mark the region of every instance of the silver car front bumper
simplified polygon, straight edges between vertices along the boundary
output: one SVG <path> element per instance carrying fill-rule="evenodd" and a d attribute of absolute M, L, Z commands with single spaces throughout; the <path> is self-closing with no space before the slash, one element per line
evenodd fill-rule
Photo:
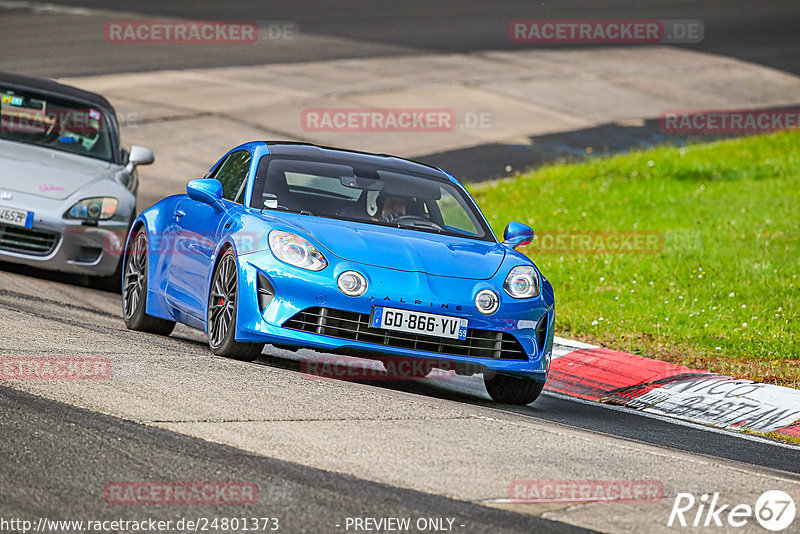
<path fill-rule="evenodd" d="M 132 200 L 120 204 L 122 209 L 110 220 L 88 225 L 79 220 L 65 219 L 63 213 L 75 199 L 64 201 L 49 201 L 39 198 L 26 198 L 28 195 L 16 194 L 12 203 L 0 201 L 4 205 L 17 209 L 33 211 L 34 215 L 31 228 L 0 224 L 0 261 L 26 265 L 38 268 L 71 273 L 104 276 L 114 274 L 122 255 L 133 209 Z"/>

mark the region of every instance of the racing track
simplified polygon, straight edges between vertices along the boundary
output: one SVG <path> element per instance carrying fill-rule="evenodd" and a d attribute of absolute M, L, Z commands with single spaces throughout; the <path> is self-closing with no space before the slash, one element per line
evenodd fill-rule
<path fill-rule="evenodd" d="M 45 76 L 71 76 L 166 69 L 315 61 L 338 58 L 357 58 L 400 55 L 523 49 L 527 46 L 508 42 L 508 22 L 518 19 L 692 19 L 704 22 L 704 41 L 684 48 L 733 57 L 800 74 L 800 55 L 796 34 L 800 3 L 777 0 L 754 2 L 724 0 L 655 2 L 624 0 L 537 2 L 510 0 L 499 2 L 466 2 L 455 0 L 396 2 L 385 0 L 352 0 L 337 3 L 317 2 L 311 7 L 301 2 L 268 2 L 260 0 L 244 0 L 223 3 L 211 0 L 139 1 L 134 4 L 118 0 L 55 0 L 51 2 L 3 0 L 0 5 L 13 9 L 1 15 L 9 22 L 0 38 L 0 44 L 14 44 L 14 53 L 0 58 L 4 69 Z M 102 38 L 103 20 L 110 18 L 179 18 L 193 20 L 220 20 L 297 21 L 301 38 L 286 45 L 244 46 L 228 45 L 199 49 L 191 46 L 156 47 L 145 45 L 123 47 L 110 52 Z M 69 56 L 50 53 L 56 49 L 73 51 Z M 27 13 L 30 5 L 35 5 L 33 18 Z"/>
<path fill-rule="evenodd" d="M 310 350 L 293 353 L 266 347 L 264 356 L 252 365 L 211 356 L 200 333 L 179 326 L 169 339 L 126 331 L 119 315 L 120 297 L 71 284 L 63 277 L 1 265 L 0 280 L 0 356 L 94 356 L 111 358 L 113 371 L 109 380 L 77 382 L 0 381 L 0 454 L 5 459 L 0 474 L 0 517 L 84 519 L 204 516 L 278 515 L 286 531 L 344 532 L 338 525 L 347 516 L 454 517 L 460 532 L 499 532 L 564 531 L 565 523 L 611 532 L 675 532 L 665 526 L 676 492 L 721 492 L 727 502 L 752 504 L 763 491 L 782 488 L 800 501 L 800 448 L 546 394 L 530 407 L 515 408 L 491 404 L 478 377 L 441 380 L 351 382 L 313 379 L 302 374 L 300 359 L 316 356 Z M 458 23 L 442 24 L 454 10 L 443 2 L 436 17 L 426 17 L 414 4 L 406 4 L 387 31 L 359 40 L 374 23 L 376 3 L 355 10 L 359 23 L 348 12 L 334 13 L 332 7 L 282 15 L 299 21 L 307 40 L 284 49 L 213 50 L 201 56 L 188 47 L 171 54 L 157 47 L 120 50 L 109 56 L 97 33 L 107 15 L 65 16 L 50 8 L 32 17 L 27 8 L 3 9 L 4 22 L 12 29 L 0 39 L 15 39 L 15 55 L 2 58 L 3 68 L 31 73 L 73 75 L 198 66 L 304 61 L 338 57 L 370 57 L 450 51 L 464 52 L 506 47 L 505 34 L 487 31 L 487 20 L 501 31 L 511 18 L 575 15 L 560 13 L 522 12 L 513 3 L 462 10 Z M 659 7 L 661 18 L 697 18 L 706 21 L 707 38 L 700 49 L 755 61 L 798 72 L 794 6 L 782 2 L 751 5 L 738 11 L 712 3 L 696 6 L 691 16 L 676 3 Z M 109 482 L 138 480 L 235 480 L 256 482 L 261 490 L 257 507 L 124 507 L 105 504 L 102 488 Z M 502 502 L 513 480 L 655 480 L 663 483 L 665 500 L 654 504 L 510 505 Z M 137 3 L 141 13 L 200 18 L 234 18 L 251 12 L 231 13 L 228 5 L 210 2 Z M 47 53 L 67 34 L 74 57 L 64 58 Z M 581 16 L 611 18 L 614 13 L 602 2 Z M 115 3 L 86 1 L 68 3 L 113 9 Z M 625 18 L 637 17 L 636 4 L 624 5 Z"/>
<path fill-rule="evenodd" d="M 119 316 L 120 297 L 61 282 L 7 271 L 0 273 L 0 323 L 3 333 L 0 356 L 95 356 L 111 358 L 113 370 L 110 380 L 77 382 L 2 381 L 0 417 L 4 430 L 3 454 L 15 460 L 0 475 L 6 497 L 0 507 L 3 516 L 18 514 L 79 519 L 98 517 L 182 517 L 183 507 L 147 509 L 113 506 L 102 501 L 102 487 L 112 480 L 255 480 L 263 490 L 258 513 L 280 514 L 292 531 L 311 529 L 334 533 L 336 521 L 345 516 L 459 516 L 468 527 L 463 532 L 481 532 L 490 524 L 506 525 L 509 531 L 531 531 L 530 519 L 515 514 L 481 513 L 463 501 L 508 507 L 491 501 L 507 498 L 512 480 L 541 478 L 550 480 L 621 479 L 662 481 L 667 498 L 651 505 L 511 506 L 516 511 L 610 532 L 624 531 L 637 525 L 656 531 L 665 524 L 674 494 L 679 491 L 723 491 L 746 502 L 767 489 L 800 490 L 800 448 L 685 425 L 548 394 L 522 409 L 491 404 L 478 377 L 441 380 L 349 382 L 311 378 L 301 372 L 299 359 L 317 355 L 310 351 L 290 352 L 267 347 L 264 355 L 252 365 L 212 356 L 200 333 L 179 326 L 171 337 L 164 338 L 126 331 Z M 227 510 L 211 507 L 201 512 L 224 517 Z M 620 506 L 627 522 L 620 524 L 614 519 Z M 208 442 L 230 445 L 267 459 Z M 18 477 L 17 468 L 31 472 L 31 477 Z M 376 491 L 388 500 L 369 499 Z"/>

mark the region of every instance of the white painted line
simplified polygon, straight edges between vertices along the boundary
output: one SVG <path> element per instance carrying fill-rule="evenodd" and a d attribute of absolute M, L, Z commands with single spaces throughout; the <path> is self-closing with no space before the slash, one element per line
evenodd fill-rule
<path fill-rule="evenodd" d="M 113 13 L 118 16 L 133 16 L 134 14 L 129 12 L 115 11 L 102 9 L 59 5 L 47 2 L 42 2 L 19 0 L 0 0 L 0 9 L 12 10 L 19 9 L 26 9 L 36 14 L 80 15 L 78 16 L 95 15 L 108 15 Z"/>
<path fill-rule="evenodd" d="M 598 346 L 589 344 L 582 342 L 554 336 L 554 344 L 561 345 L 567 347 L 571 347 L 575 349 L 580 349 L 599 348 Z"/>
<path fill-rule="evenodd" d="M 67 14 L 72 15 L 87 15 L 97 12 L 87 8 L 56 5 L 51 3 L 37 2 L 22 1 L 0 0 L 0 9 L 29 9 L 38 14 L 41 13 Z"/>

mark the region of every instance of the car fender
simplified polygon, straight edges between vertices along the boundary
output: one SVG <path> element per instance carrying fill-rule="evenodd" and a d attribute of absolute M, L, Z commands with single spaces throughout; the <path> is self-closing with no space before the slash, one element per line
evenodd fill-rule
<path fill-rule="evenodd" d="M 146 232 L 148 244 L 148 269 L 146 314 L 170 320 L 174 320 L 171 308 L 166 301 L 164 289 L 167 280 L 166 273 L 170 251 L 159 247 L 159 250 L 153 250 L 152 244 L 159 242 L 164 230 L 170 223 L 175 207 L 187 195 L 174 195 L 163 199 L 138 215 L 131 226 L 125 245 L 123 257 L 123 265 L 127 265 L 127 257 L 129 250 L 131 238 L 135 231 L 143 227 Z M 123 269 L 123 288 L 125 273 Z"/>

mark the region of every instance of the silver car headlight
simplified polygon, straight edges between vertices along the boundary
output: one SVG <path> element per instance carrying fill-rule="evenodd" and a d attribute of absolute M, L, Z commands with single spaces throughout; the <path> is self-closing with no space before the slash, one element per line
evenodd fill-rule
<path fill-rule="evenodd" d="M 317 250 L 315 246 L 305 239 L 292 233 L 278 230 L 273 230 L 269 235 L 269 246 L 271 251 L 279 260 L 291 265 L 301 268 L 313 271 L 319 271 L 325 268 L 328 264 L 323 254 Z"/>
<path fill-rule="evenodd" d="M 512 297 L 517 299 L 530 298 L 538 296 L 541 290 L 541 285 L 538 273 L 534 267 L 530 266 L 517 266 L 511 270 L 504 283 L 504 290 Z"/>
<path fill-rule="evenodd" d="M 81 200 L 70 208 L 64 216 L 68 218 L 83 220 L 104 220 L 111 219 L 115 214 L 119 203 L 117 199 L 112 197 L 95 197 Z"/>

